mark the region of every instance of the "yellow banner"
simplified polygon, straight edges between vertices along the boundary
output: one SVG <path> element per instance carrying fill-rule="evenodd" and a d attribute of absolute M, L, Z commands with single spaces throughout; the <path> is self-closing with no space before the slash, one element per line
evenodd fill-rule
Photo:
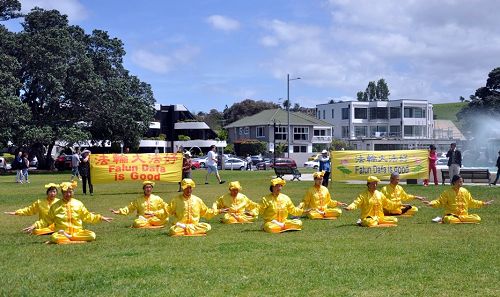
<path fill-rule="evenodd" d="M 90 157 L 90 162 L 92 182 L 96 184 L 103 183 L 137 181 L 145 181 L 143 180 L 170 182 L 180 182 L 182 175 L 182 162 L 183 158 L 182 153 L 154 153 L 152 154 L 92 154 Z"/>
<path fill-rule="evenodd" d="M 368 176 L 376 176 L 382 180 L 389 180 L 391 173 L 395 171 L 400 173 L 400 179 L 424 179 L 428 177 L 428 150 L 396 150 L 392 151 L 331 151 L 332 173 L 333 180 L 366 180 Z"/>

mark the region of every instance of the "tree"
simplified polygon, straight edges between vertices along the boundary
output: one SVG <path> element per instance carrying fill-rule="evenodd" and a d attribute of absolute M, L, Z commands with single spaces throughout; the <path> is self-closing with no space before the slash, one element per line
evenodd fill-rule
<path fill-rule="evenodd" d="M 364 92 L 362 91 L 358 91 L 356 95 L 358 101 L 364 101 Z"/>
<path fill-rule="evenodd" d="M 369 102 L 370 101 L 376 101 L 376 85 L 374 81 L 370 81 L 368 84 L 368 85 L 365 92 L 367 94 Z"/>
<path fill-rule="evenodd" d="M 271 109 L 279 108 L 279 105 L 271 102 L 266 102 L 261 100 L 255 101 L 251 99 L 246 99 L 240 102 L 235 103 L 230 107 L 224 110 L 223 113 L 224 119 L 226 120 L 226 124 L 229 124 L 238 120 L 242 118 L 256 114 L 264 110 Z"/>
<path fill-rule="evenodd" d="M 482 134 L 487 128 L 484 123 L 477 123 L 479 119 L 484 121 L 489 118 L 497 120 L 500 116 L 500 67 L 497 67 L 490 72 L 485 86 L 477 89 L 474 95 L 469 96 L 471 100 L 457 115 L 457 117 L 462 125 L 462 126 L 476 135 Z M 494 129 L 498 129 L 498 127 L 494 127 Z"/>
<path fill-rule="evenodd" d="M 0 0 L 0 21 L 3 21 L 15 18 L 22 16 L 20 12 L 21 8 L 21 3 L 17 0 Z"/>
<path fill-rule="evenodd" d="M 375 83 L 375 81 L 370 81 L 367 86 L 364 92 L 359 90 L 356 95 L 358 101 L 387 101 L 390 94 L 388 86 L 384 79 L 382 78 Z"/>
<path fill-rule="evenodd" d="M 378 80 L 376 86 L 376 98 L 381 101 L 388 101 L 388 98 L 390 94 L 389 89 L 387 84 L 383 78 L 382 78 Z"/>

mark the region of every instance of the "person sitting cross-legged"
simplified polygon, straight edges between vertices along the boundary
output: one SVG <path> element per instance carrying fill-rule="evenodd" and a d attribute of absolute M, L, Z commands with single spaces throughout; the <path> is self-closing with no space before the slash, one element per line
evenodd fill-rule
<path fill-rule="evenodd" d="M 381 191 L 384 196 L 393 202 L 400 203 L 403 201 L 407 201 L 415 199 L 421 200 L 421 201 L 425 200 L 425 197 L 418 196 L 407 194 L 403 188 L 399 183 L 400 177 L 398 172 L 393 172 L 391 175 L 389 184 L 383 187 Z M 388 216 L 392 216 L 405 215 L 412 216 L 418 211 L 418 207 L 407 204 L 405 204 L 393 209 L 389 209 L 384 207 L 384 214 Z"/>
<path fill-rule="evenodd" d="M 152 194 L 153 188 L 155 183 L 151 181 L 143 181 L 143 190 L 144 194 L 129 203 L 129 205 L 123 208 L 116 210 L 111 209 L 112 214 L 127 215 L 135 211 L 137 212 L 137 217 L 134 221 L 132 227 L 135 228 L 159 228 L 163 226 L 168 218 L 163 212 L 164 202 L 159 196 Z"/>
<path fill-rule="evenodd" d="M 346 206 L 346 204 L 338 201 L 332 200 L 328 188 L 322 185 L 325 171 L 313 172 L 314 185 L 308 189 L 299 207 L 302 208 L 307 215 L 311 219 L 335 219 L 339 217 L 342 213 L 341 209 L 337 208 L 337 206 Z"/>
<path fill-rule="evenodd" d="M 367 189 L 358 195 L 358 197 L 348 206 L 343 209 L 348 211 L 360 208 L 361 210 L 361 216 L 358 222 L 359 225 L 365 227 L 385 227 L 396 226 L 398 220 L 394 217 L 388 216 L 384 216 L 383 208 L 396 209 L 394 208 L 400 207 L 401 203 L 391 201 L 385 197 L 386 196 L 376 189 L 379 181 L 378 177 L 372 176 L 367 177 Z"/>
<path fill-rule="evenodd" d="M 222 222 L 226 224 L 249 223 L 254 222 L 257 217 L 258 213 L 258 204 L 252 201 L 245 195 L 241 193 L 242 187 L 238 181 L 234 181 L 229 183 L 229 193 L 226 194 L 218 198 L 216 203 L 220 213 L 224 213 L 224 215 L 221 219 Z"/>

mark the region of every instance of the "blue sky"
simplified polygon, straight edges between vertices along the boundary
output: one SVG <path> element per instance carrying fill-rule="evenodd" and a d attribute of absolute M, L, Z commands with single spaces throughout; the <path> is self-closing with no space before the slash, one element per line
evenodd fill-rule
<path fill-rule="evenodd" d="M 391 93 L 390 99 L 426 99 L 434 103 L 457 102 L 460 95 L 466 98 L 485 83 L 489 72 L 500 65 L 500 22 L 497 13 L 500 9 L 500 1 L 475 0 L 411 1 L 383 0 L 374 1 L 368 0 L 257 0 L 247 1 L 225 0 L 142 1 L 94 0 L 22 0 L 24 12 L 36 6 L 48 9 L 57 9 L 68 16 L 70 23 L 81 26 L 89 33 L 94 29 L 104 30 L 123 41 L 127 53 L 124 59 L 125 67 L 142 80 L 151 84 L 157 102 L 163 104 L 184 104 L 193 112 L 224 108 L 247 98 L 278 102 L 287 96 L 286 75 L 302 79 L 290 82 L 290 101 L 308 107 L 334 100 L 354 100 L 357 91 L 365 89 L 369 81 L 384 78 L 388 83 Z M 15 26 L 9 22 L 8 27 L 14 30 Z"/>

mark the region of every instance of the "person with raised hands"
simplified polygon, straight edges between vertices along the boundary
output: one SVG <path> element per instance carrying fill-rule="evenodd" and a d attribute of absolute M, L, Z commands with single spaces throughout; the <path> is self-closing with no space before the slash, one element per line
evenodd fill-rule
<path fill-rule="evenodd" d="M 223 223 L 227 224 L 250 223 L 254 222 L 257 217 L 258 213 L 258 204 L 252 201 L 245 195 L 241 193 L 242 188 L 239 181 L 234 181 L 229 183 L 229 193 L 219 197 L 216 202 L 217 207 L 220 213 L 224 214 L 221 220 Z"/>
<path fill-rule="evenodd" d="M 479 223 L 482 219 L 476 214 L 468 214 L 468 208 L 478 208 L 492 204 L 494 200 L 486 201 L 475 200 L 467 189 L 463 188 L 463 178 L 459 175 L 453 175 L 451 182 L 451 187 L 445 190 L 438 199 L 431 201 L 422 201 L 428 206 L 436 208 L 441 207 L 445 209 L 444 216 L 442 219 L 432 220 L 437 222 L 441 221 L 446 224 L 475 223 Z"/>
<path fill-rule="evenodd" d="M 26 207 L 19 209 L 15 211 L 9 211 L 4 213 L 11 215 L 24 216 L 30 216 L 38 214 L 39 220 L 46 219 L 50 208 L 55 202 L 59 201 L 57 196 L 59 185 L 54 183 L 50 183 L 45 185 L 47 195 L 45 199 L 39 199 L 35 201 L 30 205 Z M 32 234 L 37 235 L 48 235 L 54 233 L 54 225 L 52 224 L 48 226 L 43 228 L 37 228 L 32 230 Z"/>
<path fill-rule="evenodd" d="M 376 176 L 369 176 L 367 179 L 367 189 L 359 194 L 358 196 L 351 204 L 344 208 L 345 210 L 349 211 L 357 209 L 361 209 L 361 216 L 357 223 L 359 225 L 365 227 L 388 227 L 397 226 L 397 218 L 390 216 L 384 216 L 383 208 L 394 209 L 401 206 L 401 202 L 393 202 L 386 198 L 384 194 L 377 190 L 377 186 L 380 181 Z"/>
<path fill-rule="evenodd" d="M 195 182 L 191 179 L 184 178 L 181 182 L 182 193 L 174 197 L 170 202 L 171 203 L 165 205 L 165 214 L 169 215 L 173 218 L 172 225 L 169 231 L 169 236 L 204 236 L 211 229 L 211 225 L 204 222 L 200 222 L 201 217 L 209 219 L 218 214 L 220 214 L 214 202 L 213 208 L 208 208 L 202 200 L 202 199 L 192 194 L 193 190 L 196 186 Z"/>
<path fill-rule="evenodd" d="M 120 215 L 127 215 L 136 212 L 136 218 L 133 223 L 132 228 L 160 228 L 164 226 L 168 217 L 164 212 L 164 201 L 159 196 L 152 194 L 155 183 L 151 181 L 144 181 L 142 184 L 143 194 L 128 204 L 128 206 L 121 208 L 117 210 L 111 209 L 112 213 Z"/>
<path fill-rule="evenodd" d="M 297 231 L 302 229 L 302 221 L 298 219 L 288 219 L 289 214 L 294 216 L 298 216 L 302 215 L 303 211 L 301 208 L 295 206 L 289 197 L 281 192 L 286 183 L 282 178 L 275 178 L 271 180 L 269 189 L 271 193 L 263 197 L 261 202 L 259 205 L 259 214 L 261 214 L 264 220 L 263 230 L 270 233 L 280 233 L 288 231 Z"/>
<path fill-rule="evenodd" d="M 307 215 L 311 219 L 336 219 L 342 214 L 342 210 L 336 207 L 339 206 L 346 206 L 347 204 L 340 202 L 331 199 L 330 193 L 327 187 L 323 185 L 323 181 L 325 173 L 324 171 L 313 172 L 314 185 L 308 189 L 299 207 L 302 208 Z"/>
<path fill-rule="evenodd" d="M 77 185 L 76 181 L 74 182 L 64 182 L 60 184 L 63 198 L 52 205 L 49 210 L 47 217 L 41 219 L 30 226 L 24 229 L 24 231 L 30 233 L 34 230 L 44 228 L 54 224 L 54 232 L 50 239 L 50 243 L 63 244 L 78 243 L 82 243 L 95 240 L 96 236 L 94 232 L 84 229 L 82 223 L 97 223 L 103 221 L 109 222 L 113 219 L 100 215 L 88 211 L 82 202 L 73 197 L 75 189 Z"/>

